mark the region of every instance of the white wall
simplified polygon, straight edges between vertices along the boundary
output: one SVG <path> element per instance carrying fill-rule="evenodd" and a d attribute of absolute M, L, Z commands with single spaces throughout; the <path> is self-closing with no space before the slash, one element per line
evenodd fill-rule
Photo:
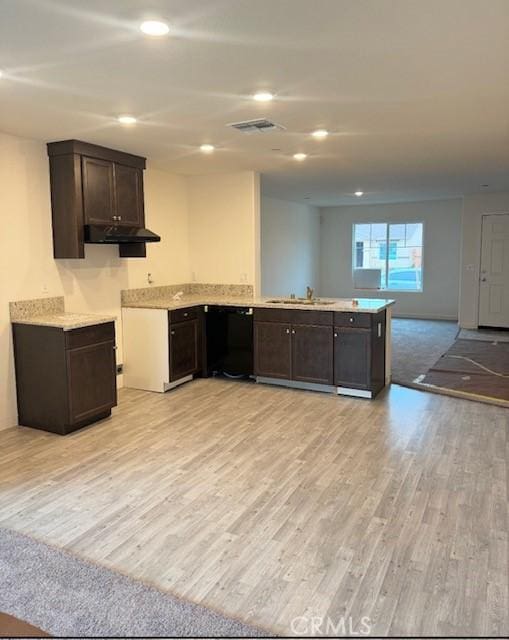
<path fill-rule="evenodd" d="M 129 286 L 132 288 L 148 286 L 146 274 L 150 272 L 155 286 L 159 286 L 189 282 L 191 277 L 189 249 L 188 207 L 187 184 L 186 178 L 150 168 L 150 161 L 144 176 L 144 186 L 146 226 L 161 236 L 162 242 L 147 244 L 147 259 L 129 259 Z"/>
<path fill-rule="evenodd" d="M 509 192 L 478 194 L 465 197 L 463 205 L 461 274 L 459 316 L 460 326 L 467 328 L 477 328 L 478 322 L 479 288 L 481 244 L 482 218 L 483 214 L 503 213 L 509 213 Z"/>
<path fill-rule="evenodd" d="M 265 296 L 287 296 L 291 293 L 301 296 L 305 294 L 308 284 L 318 293 L 320 274 L 320 216 L 316 207 L 265 197 L 261 199 L 261 293 Z"/>
<path fill-rule="evenodd" d="M 369 297 L 389 297 L 397 301 L 393 314 L 419 318 L 458 319 L 458 310 L 462 199 L 389 204 L 346 206 L 320 209 L 322 220 L 321 231 L 321 252 L 320 295 L 345 298 L 356 297 L 368 297 L 367 293 L 354 290 L 352 282 L 352 228 L 354 223 L 371 222 L 424 222 L 423 283 L 423 292 L 370 292 Z"/>
<path fill-rule="evenodd" d="M 147 245 L 147 259 L 119 259 L 117 247 L 87 246 L 85 260 L 53 260 L 48 160 L 44 143 L 0 134 L 0 208 L 3 232 L 0 238 L 0 429 L 17 423 L 17 417 L 11 331 L 8 305 L 9 301 L 41 297 L 65 295 L 67 310 L 106 313 L 120 317 L 120 289 L 146 285 L 146 272 L 152 272 L 158 284 L 169 284 L 189 281 L 190 274 L 188 248 L 187 207 L 186 179 L 150 169 L 146 171 L 146 218 L 148 227 L 161 234 L 162 242 L 158 245 Z M 117 337 L 119 362 L 122 358 L 121 325 L 117 321 Z"/>
<path fill-rule="evenodd" d="M 197 282 L 241 284 L 245 283 L 255 285 L 255 292 L 259 287 L 259 244 L 257 237 L 260 214 L 259 187 L 259 176 L 255 172 L 247 172 L 187 177 L 189 213 L 189 243 L 193 280 Z"/>

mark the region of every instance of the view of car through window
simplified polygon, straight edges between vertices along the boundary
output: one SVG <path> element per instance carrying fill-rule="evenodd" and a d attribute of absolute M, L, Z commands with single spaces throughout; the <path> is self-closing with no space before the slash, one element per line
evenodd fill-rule
<path fill-rule="evenodd" d="M 386 290 L 419 292 L 423 290 L 422 277 L 423 223 L 363 223 L 353 225 L 353 262 L 352 269 L 379 269 L 381 273 L 381 288 Z"/>

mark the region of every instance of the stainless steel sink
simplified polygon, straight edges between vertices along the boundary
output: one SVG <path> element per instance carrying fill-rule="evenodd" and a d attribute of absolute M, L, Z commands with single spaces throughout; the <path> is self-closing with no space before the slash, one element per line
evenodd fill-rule
<path fill-rule="evenodd" d="M 306 298 L 290 298 L 286 299 L 275 299 L 267 300 L 268 305 L 269 304 L 307 305 L 311 306 L 318 305 L 329 305 L 334 304 L 334 301 L 321 300 L 316 298 L 310 300 Z"/>

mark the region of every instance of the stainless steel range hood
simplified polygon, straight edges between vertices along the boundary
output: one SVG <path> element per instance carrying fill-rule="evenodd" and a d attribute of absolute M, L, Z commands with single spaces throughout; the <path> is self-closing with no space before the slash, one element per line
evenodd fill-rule
<path fill-rule="evenodd" d="M 158 242 L 161 240 L 160 236 L 145 228 L 121 226 L 84 225 L 84 242 L 90 244 L 116 244 L 135 243 Z"/>

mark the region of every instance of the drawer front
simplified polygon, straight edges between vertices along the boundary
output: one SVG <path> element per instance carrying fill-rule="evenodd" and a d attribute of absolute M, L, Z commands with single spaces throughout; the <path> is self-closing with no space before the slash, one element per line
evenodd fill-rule
<path fill-rule="evenodd" d="M 373 314 L 366 313 L 334 312 L 334 325 L 341 327 L 356 327 L 369 329 L 372 325 L 372 318 Z"/>
<path fill-rule="evenodd" d="M 262 322 L 276 322 L 306 325 L 322 325 L 333 326 L 333 312 L 310 310 L 277 309 L 269 308 L 254 308 L 254 320 Z"/>
<path fill-rule="evenodd" d="M 173 310 L 169 312 L 169 319 L 170 323 L 182 322 L 189 320 L 198 319 L 200 310 L 198 307 L 192 307 L 190 308 L 185 308 Z"/>
<path fill-rule="evenodd" d="M 115 341 L 115 328 L 113 322 L 106 323 L 70 330 L 65 333 L 66 349 L 72 349 L 108 341 Z"/>

